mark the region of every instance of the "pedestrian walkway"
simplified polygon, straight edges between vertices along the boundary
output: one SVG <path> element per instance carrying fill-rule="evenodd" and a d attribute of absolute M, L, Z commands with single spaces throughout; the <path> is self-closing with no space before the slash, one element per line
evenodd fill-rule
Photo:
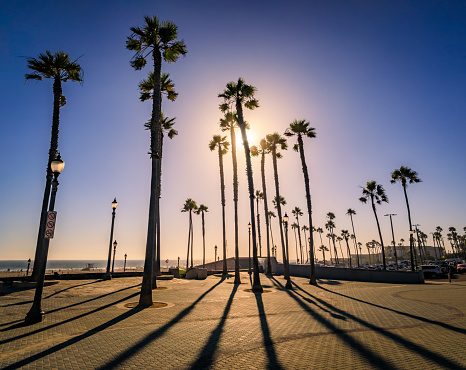
<path fill-rule="evenodd" d="M 214 275 L 204 280 L 186 280 L 176 279 L 158 282 L 159 288 L 153 292 L 154 301 L 167 304 L 162 308 L 135 309 L 127 306 L 138 301 L 141 277 L 115 279 L 107 281 L 93 280 L 47 282 L 42 307 L 47 314 L 43 322 L 28 326 L 23 325 L 24 318 L 31 306 L 34 292 L 32 282 L 4 288 L 0 301 L 0 368 L 109 369 L 113 368 L 132 369 L 202 369 L 206 368 L 219 369 L 342 369 L 466 369 L 466 275 L 452 281 L 433 280 L 421 285 L 401 285 L 321 280 L 318 287 L 310 286 L 306 278 L 293 278 L 293 290 L 285 290 L 282 276 L 260 276 L 265 292 L 259 295 L 250 292 L 249 274 L 242 273 L 242 285 L 233 285 L 233 279 Z"/>

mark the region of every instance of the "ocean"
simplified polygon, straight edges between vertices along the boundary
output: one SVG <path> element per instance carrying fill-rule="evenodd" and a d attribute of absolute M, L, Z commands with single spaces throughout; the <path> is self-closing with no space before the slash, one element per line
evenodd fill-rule
<path fill-rule="evenodd" d="M 82 269 L 86 268 L 88 264 L 93 264 L 93 268 L 98 269 L 105 269 L 107 265 L 107 260 L 47 260 L 46 270 L 61 270 Z M 5 271 L 25 271 L 27 268 L 27 260 L 0 260 L 0 272 Z M 144 264 L 144 260 L 126 260 L 126 269 L 143 268 Z M 161 261 L 161 267 L 176 267 L 178 263 L 176 259 L 167 261 Z M 119 269 L 124 267 L 124 260 L 115 260 L 115 269 Z M 202 263 L 202 260 L 194 260 L 194 265 L 198 265 Z M 180 260 L 180 267 L 185 268 L 185 261 Z M 32 260 L 30 267 L 31 269 L 34 265 Z"/>

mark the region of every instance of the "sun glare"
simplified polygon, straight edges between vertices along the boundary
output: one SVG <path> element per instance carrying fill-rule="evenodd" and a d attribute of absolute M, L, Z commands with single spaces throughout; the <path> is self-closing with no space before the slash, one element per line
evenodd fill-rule
<path fill-rule="evenodd" d="M 248 140 L 249 146 L 256 145 L 259 143 L 256 143 L 256 136 L 253 131 L 249 130 L 246 131 Z M 242 131 L 238 130 L 236 132 L 236 139 L 238 144 L 243 144 L 243 142 L 241 132 Z"/>

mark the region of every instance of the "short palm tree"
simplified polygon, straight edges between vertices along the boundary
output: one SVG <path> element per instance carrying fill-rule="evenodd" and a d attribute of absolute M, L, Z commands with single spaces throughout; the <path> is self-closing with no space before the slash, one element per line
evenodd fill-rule
<path fill-rule="evenodd" d="M 304 182 L 307 202 L 308 218 L 310 230 L 313 230 L 312 215 L 312 208 L 310 188 L 308 171 L 304 152 L 303 137 L 312 138 L 316 138 L 315 128 L 309 126 L 309 122 L 305 120 L 295 120 L 290 125 L 285 132 L 286 136 L 297 136 L 297 143 L 293 148 L 300 153 L 301 162 L 304 178 Z M 316 279 L 314 257 L 314 245 L 312 233 L 311 233 L 309 241 L 309 255 L 311 272 L 310 270 L 310 285 L 317 285 Z"/>
<path fill-rule="evenodd" d="M 226 89 L 217 96 L 224 100 L 220 107 L 223 112 L 232 111 L 232 107 L 235 109 L 239 126 L 241 131 L 243 144 L 245 152 L 246 163 L 250 204 L 250 213 L 252 233 L 253 265 L 253 283 L 252 290 L 255 292 L 262 292 L 263 289 L 260 283 L 258 259 L 257 256 L 256 233 L 254 205 L 254 189 L 250 151 L 246 130 L 246 124 L 243 115 L 243 106 L 249 109 L 256 109 L 259 105 L 258 100 L 255 98 L 256 88 L 245 83 L 243 79 L 239 78 L 237 82 L 231 82 L 226 85 Z"/>
<path fill-rule="evenodd" d="M 330 250 L 326 247 L 326 246 L 322 244 L 319 248 L 319 249 L 317 250 L 322 251 L 323 254 L 324 266 L 326 265 L 325 252 L 326 251 Z"/>
<path fill-rule="evenodd" d="M 388 198 L 385 193 L 385 191 L 382 185 L 378 184 L 374 181 L 368 181 L 365 188 L 363 188 L 362 192 L 363 196 L 359 199 L 362 203 L 366 203 L 369 199 L 371 202 L 372 210 L 373 210 L 376 221 L 379 234 L 381 248 L 382 252 L 383 266 L 384 271 L 386 268 L 386 263 L 384 247 L 383 240 L 375 206 L 376 203 L 380 205 L 383 201 L 384 202 L 388 203 Z"/>
<path fill-rule="evenodd" d="M 357 264 L 359 268 L 360 263 L 359 258 L 359 254 L 358 252 L 357 241 L 354 226 L 353 219 L 353 215 L 356 215 L 356 211 L 350 208 L 347 211 L 346 215 L 350 216 L 353 231 L 355 250 L 356 248 L 357 260 Z"/>
<path fill-rule="evenodd" d="M 169 62 L 176 62 L 179 56 L 186 54 L 186 47 L 183 41 L 177 41 L 177 27 L 174 23 L 167 21 L 161 21 L 155 16 L 146 16 L 143 28 L 131 27 L 132 34 L 127 38 L 126 48 L 135 52 L 130 64 L 135 70 L 140 70 L 146 65 L 149 58 L 153 63 L 153 76 L 154 86 L 152 103 L 150 153 L 152 163 L 151 186 L 151 192 L 149 206 L 149 216 L 145 258 L 143 278 L 139 303 L 139 307 L 147 307 L 152 305 L 153 263 L 159 211 L 159 175 L 161 150 L 162 130 L 161 75 L 162 60 Z"/>
<path fill-rule="evenodd" d="M 202 225 L 202 229 L 203 247 L 203 268 L 205 268 L 205 219 L 204 215 L 207 211 L 208 213 L 208 207 L 202 204 L 201 204 L 195 212 L 197 215 L 201 214 Z"/>
<path fill-rule="evenodd" d="M 283 231 L 283 227 L 282 212 L 281 208 L 282 202 L 283 197 L 280 196 L 277 158 L 281 158 L 281 154 L 278 150 L 286 150 L 287 146 L 286 139 L 277 133 L 269 134 L 266 137 L 266 138 L 272 159 L 274 172 L 274 179 L 275 185 L 276 195 L 274 199 L 274 204 L 277 209 L 281 240 L 283 257 L 284 267 L 284 277 L 287 281 L 286 285 L 287 289 L 292 287 L 290 279 L 289 270 L 289 262 L 287 256 L 285 245 L 285 241 Z"/>
<path fill-rule="evenodd" d="M 336 236 L 335 236 L 334 232 L 335 224 L 333 220 L 335 219 L 335 214 L 332 212 L 328 212 L 326 216 L 328 219 L 327 223 L 325 225 L 326 229 L 330 231 L 331 237 L 333 243 L 333 247 L 335 255 L 335 260 L 336 264 L 339 264 L 338 252 L 337 251 L 335 241 Z"/>
<path fill-rule="evenodd" d="M 226 275 L 227 274 L 226 251 L 226 231 L 225 208 L 225 185 L 224 176 L 223 157 L 227 152 L 229 147 L 229 143 L 226 139 L 226 136 L 214 135 L 212 139 L 209 144 L 209 148 L 211 151 L 218 150 L 218 151 L 220 178 L 221 201 L 222 209 L 222 224 L 223 236 L 222 240 L 223 244 L 223 274 Z"/>
<path fill-rule="evenodd" d="M 295 241 L 296 253 L 297 264 L 301 263 L 300 262 L 300 260 L 298 250 L 298 240 L 296 232 L 296 229 L 300 230 L 299 229 L 299 227 L 297 223 L 296 222 L 291 224 L 291 228 L 294 232 Z"/>
<path fill-rule="evenodd" d="M 83 82 L 83 72 L 81 66 L 76 61 L 71 61 L 67 53 L 60 51 L 53 53 L 46 49 L 45 53 L 41 54 L 36 58 L 31 57 L 27 59 L 27 66 L 32 73 L 25 74 L 26 81 L 33 80 L 37 80 L 41 81 L 45 78 L 53 79 L 53 103 L 52 124 L 51 137 L 46 170 L 46 181 L 42 206 L 40 218 L 38 236 L 34 260 L 34 268 L 30 278 L 34 281 L 37 281 L 37 275 L 41 269 L 40 264 L 46 265 L 47 253 L 44 253 L 42 243 L 45 232 L 46 220 L 53 176 L 50 164 L 57 156 L 60 113 L 60 109 L 66 104 L 66 100 L 62 93 L 62 82 L 72 81 L 73 82 Z"/>
<path fill-rule="evenodd" d="M 410 210 L 407 194 L 407 188 L 408 184 L 417 183 L 421 182 L 416 171 L 414 171 L 407 167 L 402 166 L 398 169 L 395 169 L 392 174 L 392 178 L 390 182 L 393 183 L 400 181 L 402 185 L 405 197 L 407 207 L 409 224 L 410 229 L 410 249 L 411 267 L 412 272 L 415 270 L 413 250 L 413 241 L 412 226 Z"/>
<path fill-rule="evenodd" d="M 265 175 L 265 156 L 269 151 L 266 140 L 261 138 L 260 144 L 260 148 L 255 146 L 251 146 L 250 150 L 252 156 L 261 156 L 261 171 L 262 189 L 262 193 L 264 204 L 264 210 L 266 226 L 267 234 L 266 241 L 267 239 L 267 273 L 271 273 L 272 268 L 271 267 L 270 252 L 269 229 L 271 234 L 270 219 L 268 208 L 267 193 Z M 260 227 L 258 229 L 260 236 Z M 272 239 L 272 248 L 273 246 L 273 237 Z M 259 216 L 259 209 L 258 211 L 258 218 Z M 258 223 L 259 226 L 261 225 Z"/>
<path fill-rule="evenodd" d="M 231 148 L 232 159 L 233 169 L 233 195 L 234 207 L 235 241 L 235 279 L 234 284 L 241 284 L 239 269 L 239 248 L 238 244 L 239 240 L 238 219 L 238 170 L 237 166 L 236 145 L 236 139 L 235 128 L 238 128 L 238 125 L 236 115 L 231 112 L 226 112 L 224 117 L 220 121 L 220 128 L 223 132 L 228 131 L 230 132 Z"/>
<path fill-rule="evenodd" d="M 292 213 L 296 218 L 297 230 L 299 242 L 299 247 L 301 258 L 301 263 L 304 263 L 303 253 L 303 249 L 302 244 L 300 231 L 299 216 L 303 216 L 303 213 L 300 208 L 296 206 L 293 210 L 292 208 Z M 305 248 L 305 252 L 307 252 L 307 248 Z M 311 264 L 313 263 L 311 260 Z"/>
<path fill-rule="evenodd" d="M 349 244 L 348 240 L 349 240 L 350 235 L 348 231 L 349 230 L 342 230 L 341 233 L 341 237 L 345 240 L 347 247 L 347 252 L 349 261 L 349 265 L 351 269 L 352 268 L 351 255 Z"/>
<path fill-rule="evenodd" d="M 192 212 L 197 210 L 199 208 L 198 207 L 195 201 L 190 198 L 188 198 L 185 202 L 185 203 L 181 211 L 182 212 L 188 212 L 189 214 L 188 231 L 188 241 L 187 256 L 187 260 L 186 269 L 188 269 L 189 264 L 190 248 L 191 250 L 191 264 L 190 268 L 193 268 L 193 229 L 192 216 Z"/>

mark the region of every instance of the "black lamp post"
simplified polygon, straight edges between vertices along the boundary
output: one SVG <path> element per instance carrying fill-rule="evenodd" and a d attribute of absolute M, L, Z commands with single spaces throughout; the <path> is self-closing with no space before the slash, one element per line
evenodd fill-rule
<path fill-rule="evenodd" d="M 284 256 L 284 266 L 285 270 L 288 270 L 285 274 L 287 277 L 287 281 L 285 287 L 286 288 L 290 289 L 292 287 L 289 270 L 289 258 L 288 260 L 289 255 L 288 246 L 288 224 L 289 218 L 287 214 L 285 213 L 283 220 L 285 228 L 285 237 L 286 245 L 285 243 L 286 249 L 286 256 Z"/>
<path fill-rule="evenodd" d="M 117 245 L 117 241 L 115 240 L 113 243 L 113 256 L 112 269 L 111 271 L 113 275 L 114 273 L 114 269 L 115 257 Z"/>
<path fill-rule="evenodd" d="M 31 261 L 30 257 L 27 262 L 27 274 L 26 275 L 28 276 L 30 266 L 31 262 Z"/>
<path fill-rule="evenodd" d="M 248 268 L 248 273 L 251 274 L 251 227 L 252 227 L 250 222 L 248 223 L 248 227 L 249 239 L 248 237 L 249 243 L 249 251 Z"/>
<path fill-rule="evenodd" d="M 214 258 L 215 264 L 215 271 L 217 271 L 217 246 L 214 247 L 215 253 L 215 260 Z"/>
<path fill-rule="evenodd" d="M 112 245 L 114 226 L 115 214 L 118 203 L 116 200 L 116 196 L 111 204 L 112 210 L 112 218 L 111 229 L 109 247 L 108 258 L 106 272 L 103 278 L 103 279 L 108 280 L 112 279 L 111 278 L 111 274 L 110 269 L 111 259 Z"/>
<path fill-rule="evenodd" d="M 180 257 L 178 255 L 178 268 L 179 270 Z"/>
<path fill-rule="evenodd" d="M 35 262 L 34 269 L 37 269 L 37 283 L 32 307 L 25 317 L 25 323 L 31 324 L 43 321 L 44 313 L 41 308 L 41 300 L 45 278 L 46 266 L 50 237 L 44 237 L 41 241 L 43 245 L 43 254 L 44 258 L 40 261 Z M 52 183 L 51 196 L 49 206 L 49 212 L 54 211 L 54 208 L 57 190 L 59 184 L 58 177 L 65 165 L 65 164 L 61 157 L 59 152 L 55 160 L 51 162 L 51 167 L 54 177 Z"/>
<path fill-rule="evenodd" d="M 126 269 L 126 265 L 127 255 L 125 252 L 124 259 L 125 259 L 124 264 L 124 273 Z"/>

